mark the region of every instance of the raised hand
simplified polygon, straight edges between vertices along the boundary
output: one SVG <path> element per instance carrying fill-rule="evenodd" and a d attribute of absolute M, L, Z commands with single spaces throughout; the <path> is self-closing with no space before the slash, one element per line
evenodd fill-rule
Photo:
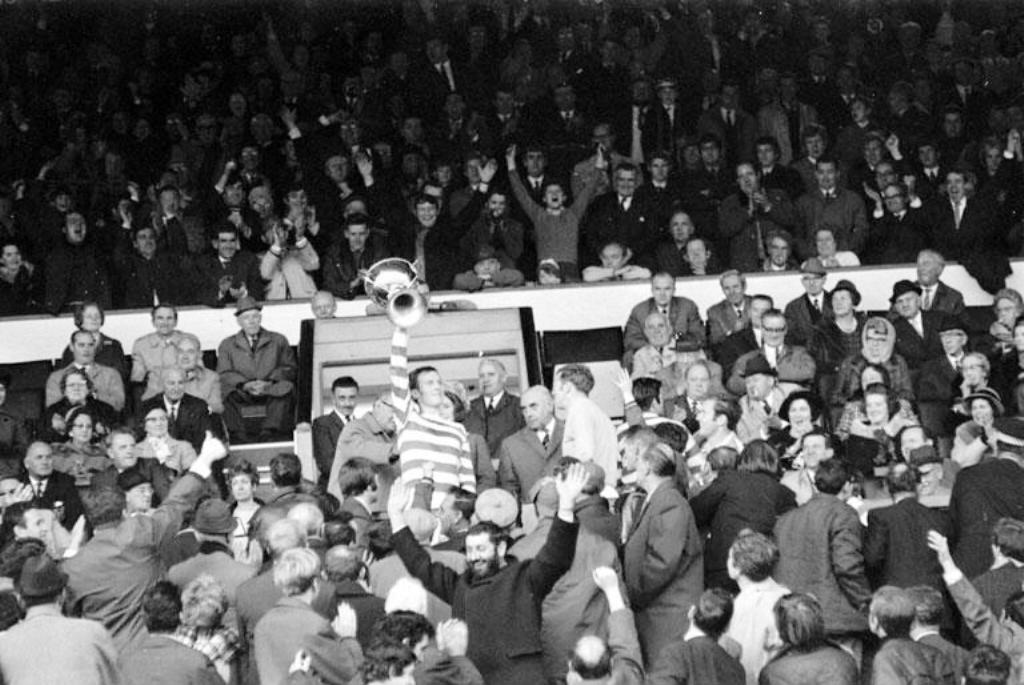
<path fill-rule="evenodd" d="M 581 463 L 573 464 L 563 471 L 562 475 L 556 480 L 555 485 L 558 495 L 559 511 L 572 511 L 577 498 L 582 492 L 588 479 L 585 467 Z"/>
<path fill-rule="evenodd" d="M 468 626 L 464 621 L 457 619 L 450 619 L 440 623 L 437 627 L 436 636 L 438 649 L 452 657 L 465 656 L 468 646 Z"/>
<path fill-rule="evenodd" d="M 356 638 L 358 623 L 356 614 L 353 608 L 347 602 L 342 602 L 337 605 L 337 613 L 331 625 L 336 634 L 342 638 Z"/>
<path fill-rule="evenodd" d="M 507 166 L 508 170 L 515 170 L 516 166 L 516 158 L 517 152 L 515 144 L 508 146 L 506 153 L 506 158 Z"/>

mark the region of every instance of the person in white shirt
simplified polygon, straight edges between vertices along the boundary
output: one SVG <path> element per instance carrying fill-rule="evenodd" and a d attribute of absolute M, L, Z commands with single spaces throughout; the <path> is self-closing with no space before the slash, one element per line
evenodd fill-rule
<path fill-rule="evenodd" d="M 562 456 L 570 456 L 582 461 L 593 461 L 603 468 L 605 473 L 605 487 L 601 494 L 610 499 L 617 497 L 615 486 L 619 476 L 617 435 L 611 420 L 595 402 L 588 397 L 594 386 L 594 377 L 590 370 L 582 364 L 569 364 L 560 369 L 554 382 L 553 392 L 556 407 L 565 418 L 565 425 L 562 446 Z"/>

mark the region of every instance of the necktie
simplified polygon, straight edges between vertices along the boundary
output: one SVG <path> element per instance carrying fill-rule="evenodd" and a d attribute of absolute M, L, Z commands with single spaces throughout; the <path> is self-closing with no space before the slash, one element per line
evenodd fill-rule
<path fill-rule="evenodd" d="M 178 405 L 179 404 L 175 403 L 171 405 L 169 415 L 170 423 L 175 423 L 178 411 Z"/>
<path fill-rule="evenodd" d="M 249 337 L 249 341 L 250 349 L 251 351 L 255 351 L 257 339 L 254 335 L 253 337 Z"/>
<path fill-rule="evenodd" d="M 766 400 L 762 402 L 763 408 L 763 409 L 766 415 L 767 416 L 771 416 L 772 412 L 771 411 L 771 407 L 770 403 Z"/>
<path fill-rule="evenodd" d="M 927 311 L 931 310 L 933 299 L 933 288 L 926 288 L 924 294 L 922 308 Z"/>
<path fill-rule="evenodd" d="M 958 229 L 961 223 L 963 211 L 963 200 L 959 200 L 954 204 L 955 222 L 955 227 Z"/>
<path fill-rule="evenodd" d="M 42 498 L 44 494 L 46 485 L 46 479 L 33 482 L 33 487 L 35 494 L 36 498 Z"/>
<path fill-rule="evenodd" d="M 546 450 L 549 445 L 549 437 L 547 431 L 541 430 L 538 436 L 542 445 Z"/>
<path fill-rule="evenodd" d="M 743 314 L 743 310 L 742 306 L 738 306 L 734 308 L 736 313 L 737 318 L 742 318 Z"/>
<path fill-rule="evenodd" d="M 620 197 L 620 207 L 623 212 L 627 211 L 627 198 L 625 197 Z"/>
<path fill-rule="evenodd" d="M 819 312 L 821 311 L 821 303 L 820 298 L 816 297 L 812 299 L 813 308 Z"/>

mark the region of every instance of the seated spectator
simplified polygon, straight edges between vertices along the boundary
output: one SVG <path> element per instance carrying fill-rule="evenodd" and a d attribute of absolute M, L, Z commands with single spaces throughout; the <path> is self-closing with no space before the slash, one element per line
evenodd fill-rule
<path fill-rule="evenodd" d="M 126 384 L 129 378 L 129 369 L 125 360 L 125 354 L 121 343 L 117 340 L 106 336 L 101 329 L 105 322 L 105 313 L 103 308 L 98 302 L 85 302 L 75 305 L 72 309 L 74 323 L 77 329 L 93 333 L 96 341 L 95 361 L 116 370 Z M 62 364 L 66 365 L 71 363 L 73 359 L 72 345 L 68 344 L 64 350 L 61 360 Z"/>
<path fill-rule="evenodd" d="M 786 341 L 792 345 L 807 346 L 815 328 L 821 323 L 822 319 L 831 315 L 830 304 L 824 290 L 827 277 L 827 271 L 819 258 L 813 257 L 800 264 L 801 284 L 804 290 L 804 294 L 788 303 L 784 310 L 788 328 Z"/>
<path fill-rule="evenodd" d="M 919 252 L 930 241 L 928 216 L 924 210 L 911 208 L 909 202 L 909 190 L 902 184 L 890 184 L 880 189 L 880 198 L 884 203 L 884 213 L 879 213 L 877 209 L 869 231 L 869 240 L 861 261 L 866 264 L 880 264 L 905 263 L 913 260 Z"/>
<path fill-rule="evenodd" d="M 889 321 L 881 317 L 871 317 L 864 324 L 861 334 L 861 346 L 860 351 L 845 358 L 840 365 L 834 390 L 830 400 L 834 416 L 843 412 L 845 407 L 863 387 L 862 376 L 866 367 L 870 365 L 878 366 L 887 379 L 886 384 L 909 412 L 909 402 L 915 398 L 909 370 L 903 358 L 895 352 L 895 329 Z"/>
<path fill-rule="evenodd" d="M 62 232 L 63 240 L 47 257 L 45 265 L 45 298 L 44 305 L 47 311 L 55 315 L 69 310 L 74 304 L 93 300 L 107 309 L 113 304 L 107 258 L 102 254 L 95 241 L 86 241 L 89 232 L 85 217 L 75 210 L 65 214 Z"/>
<path fill-rule="evenodd" d="M 649 315 L 658 312 L 669 319 L 671 339 L 692 341 L 703 347 L 705 340 L 705 327 L 694 302 L 688 298 L 675 295 L 676 280 L 666 273 L 658 273 L 651 277 L 651 289 L 652 297 L 637 304 L 631 311 L 625 326 L 624 343 L 627 355 L 648 344 L 643 331 L 644 325 Z"/>
<path fill-rule="evenodd" d="M 117 420 L 117 412 L 110 405 L 95 398 L 93 391 L 93 382 L 86 371 L 76 369 L 67 371 L 60 379 L 58 387 L 62 398 L 47 407 L 39 423 L 40 437 L 49 442 L 61 442 L 67 433 L 69 412 L 77 408 L 85 410 L 93 418 L 93 432 L 102 437 L 114 426 Z"/>
<path fill-rule="evenodd" d="M 320 259 L 305 232 L 310 229 L 306 222 L 300 221 L 292 225 L 275 219 L 265 230 L 264 239 L 270 246 L 260 260 L 260 276 L 266 283 L 264 298 L 268 300 L 305 299 L 312 297 L 317 290 L 311 274 L 320 268 Z"/>
<path fill-rule="evenodd" d="M 52 444 L 53 452 L 53 470 L 74 476 L 76 485 L 80 488 L 88 488 L 94 474 L 106 468 L 108 463 L 103 448 L 96 444 L 98 437 L 93 428 L 94 422 L 86 407 L 77 407 L 68 412 L 65 422 L 67 426 L 66 441 Z"/>
<path fill-rule="evenodd" d="M 453 280 L 459 269 L 458 232 L 447 217 L 441 215 L 439 201 L 431 195 L 422 192 L 414 201 L 415 219 L 403 226 L 397 226 L 389 231 L 389 254 L 400 257 L 414 264 L 421 279 L 432 290 L 450 290 Z"/>
<path fill-rule="evenodd" d="M 711 306 L 708 311 L 709 342 L 713 349 L 720 345 L 726 338 L 748 326 L 750 322 L 751 297 L 746 294 L 747 285 L 745 276 L 737 270 L 733 269 L 722 273 L 718 280 L 726 299 Z"/>
<path fill-rule="evenodd" d="M 962 469 L 976 465 L 986 458 L 995 455 L 998 432 L 994 426 L 995 420 L 1004 415 L 1004 406 L 998 394 L 990 388 L 982 388 L 963 398 L 963 405 L 969 419 L 956 428 L 950 457 Z"/>
<path fill-rule="evenodd" d="M 1000 362 L 1004 356 L 1017 356 L 1013 341 L 1013 330 L 1015 322 L 1024 312 L 1024 299 L 1017 290 L 1007 288 L 999 291 L 994 297 L 993 308 L 996 320 L 990 325 L 988 333 L 990 337 L 991 354 Z"/>
<path fill-rule="evenodd" d="M 175 307 L 168 305 L 158 305 L 152 308 L 151 318 L 155 331 L 139 338 L 132 345 L 132 356 L 131 383 L 144 384 L 142 400 L 147 400 L 162 392 L 163 372 L 167 369 L 178 366 L 179 347 L 182 340 L 187 337 L 194 341 L 198 348 L 198 338 L 191 334 L 177 330 L 178 312 Z"/>
<path fill-rule="evenodd" d="M 97 399 L 110 405 L 117 412 L 122 412 L 126 403 L 124 384 L 121 377 L 116 370 L 96 362 L 96 336 L 88 331 L 76 330 L 71 337 L 72 360 L 70 364 L 51 373 L 46 381 L 46 405 L 52 405 L 60 400 L 62 393 L 62 380 L 69 371 L 76 370 L 84 371 L 89 377 L 92 385 L 91 392 Z"/>
<path fill-rule="evenodd" d="M 191 396 L 204 400 L 212 413 L 219 414 L 223 412 L 220 378 L 216 372 L 203 366 L 202 351 L 197 341 L 185 337 L 178 345 L 178 365 L 184 373 L 185 377 L 184 392 Z"/>
<path fill-rule="evenodd" d="M 840 433 L 844 443 L 845 460 L 856 471 L 869 480 L 874 480 L 875 466 L 886 466 L 896 459 L 894 438 L 904 426 L 918 424 L 916 416 L 907 416 L 901 412 L 900 404 L 887 386 L 879 382 L 874 382 L 865 386 L 863 392 L 863 414 L 846 423 L 841 424 L 840 429 L 848 428 L 848 433 Z"/>
<path fill-rule="evenodd" d="M 689 241 L 694 235 L 695 228 L 693 222 L 688 214 L 680 209 L 671 214 L 668 224 L 668 237 L 657 245 L 655 255 L 656 266 L 659 272 L 665 272 L 676 278 L 686 275 L 688 269 L 686 249 Z"/>
<path fill-rule="evenodd" d="M 493 247 L 484 244 L 475 255 L 475 260 L 472 270 L 457 274 L 454 278 L 453 285 L 454 289 L 463 290 L 472 292 L 492 287 L 515 287 L 522 286 L 525 281 L 523 273 L 514 268 L 503 267 Z"/>
<path fill-rule="evenodd" d="M 810 391 L 796 391 L 789 394 L 778 409 L 777 415 L 782 425 L 774 429 L 770 429 L 767 439 L 779 452 L 780 462 L 785 468 L 789 468 L 793 461 L 801 451 L 804 436 L 822 427 L 825 407 L 818 394 Z"/>
<path fill-rule="evenodd" d="M 813 235 L 815 249 L 814 254 L 826 268 L 854 267 L 860 265 L 860 259 L 853 251 L 837 251 L 835 232 L 831 227 L 826 225 L 818 228 Z"/>
<path fill-rule="evenodd" d="M 643 326 L 646 344 L 635 352 L 632 359 L 632 369 L 631 378 L 635 379 L 644 378 L 654 378 L 659 380 L 668 381 L 676 358 L 675 346 L 668 317 L 655 310 L 646 317 Z"/>
<path fill-rule="evenodd" d="M 340 298 L 348 300 L 364 293 L 364 279 L 361 272 L 387 256 L 386 249 L 379 237 L 372 234 L 369 217 L 364 214 L 354 214 L 346 218 L 343 236 L 344 240 L 334 240 L 320 260 L 324 288 Z"/>
<path fill-rule="evenodd" d="M 728 629 L 733 615 L 733 600 L 727 591 L 717 588 L 705 591 L 689 611 L 690 626 L 681 642 L 668 644 L 658 660 L 651 667 L 646 682 L 651 684 L 668 685 L 675 683 L 712 682 L 724 685 L 743 685 L 746 681 L 743 667 L 739 661 L 719 644 L 719 640 Z"/>
<path fill-rule="evenodd" d="M 210 415 L 210 409 L 206 402 L 186 392 L 185 372 L 174 366 L 163 372 L 163 392 L 143 402 L 139 412 L 139 418 L 144 419 L 153 409 L 163 409 L 166 415 L 168 436 L 177 441 L 183 441 L 196 450 L 200 447 L 207 431 L 214 429 L 214 423 Z M 188 344 L 196 344 L 190 340 Z"/>
<path fill-rule="evenodd" d="M 142 606 L 148 636 L 140 648 L 123 661 L 124 675 L 134 682 L 172 681 L 176 679 L 180 682 L 190 682 L 203 685 L 218 685 L 223 681 L 209 658 L 199 651 L 181 644 L 174 636 L 181 622 L 182 604 L 178 589 L 168 581 L 158 581 L 145 595 Z"/>
<path fill-rule="evenodd" d="M 778 385 L 778 372 L 770 366 L 763 356 L 757 355 L 745 361 L 742 375 L 745 391 L 739 399 L 740 419 L 736 428 L 736 434 L 745 444 L 755 439 L 766 440 L 771 429 L 779 429 L 782 425 L 778 413 L 786 397 L 786 392 Z"/>
<path fill-rule="evenodd" d="M 762 356 L 776 373 L 779 383 L 785 392 L 809 388 L 814 378 L 816 369 L 814 360 L 803 346 L 785 344 L 788 325 L 785 315 L 779 310 L 771 309 L 761 314 L 759 329 L 762 333 L 762 346 L 739 357 L 734 364 L 726 386 L 729 391 L 738 397 L 745 393 L 744 372 L 749 361 Z"/>
<path fill-rule="evenodd" d="M 894 305 L 897 315 L 893 322 L 895 337 L 895 350 L 906 362 L 911 374 L 912 379 L 916 380 L 918 373 L 925 362 L 940 356 L 942 352 L 939 329 L 944 316 L 937 311 L 924 311 L 921 306 L 921 287 L 905 279 L 894 284 L 890 303 Z"/>
<path fill-rule="evenodd" d="M 782 685 L 796 678 L 837 685 L 855 685 L 860 682 L 859 665 L 850 654 L 827 640 L 822 606 L 813 594 L 791 593 L 781 598 L 776 602 L 774 610 L 776 629 L 781 641 L 781 648 L 761 670 L 758 680 L 762 685 Z"/>
<path fill-rule="evenodd" d="M 224 400 L 224 420 L 231 436 L 244 442 L 256 438 L 264 442 L 289 436 L 294 428 L 294 380 L 296 368 L 294 355 L 284 335 L 262 329 L 262 306 L 251 297 L 243 297 L 236 304 L 235 315 L 241 330 L 221 343 L 218 350 L 218 368 Z M 242 406 L 264 405 L 266 413 L 260 422 L 259 433 L 252 436 L 243 419 Z"/>
<path fill-rule="evenodd" d="M 651 274 L 647 268 L 629 263 L 633 256 L 633 252 L 622 244 L 617 242 L 609 242 L 602 247 L 599 254 L 601 266 L 588 266 L 583 271 L 583 282 L 617 281 L 622 280 L 644 280 L 650 278 Z"/>
<path fill-rule="evenodd" d="M 774 608 L 778 600 L 789 594 L 789 590 L 776 582 L 772 576 L 779 554 L 778 548 L 770 538 L 763 534 L 745 528 L 736 537 L 729 549 L 727 561 L 729 576 L 739 586 L 739 593 L 735 596 L 733 618 L 726 634 L 741 646 L 740 660 L 746 673 L 747 685 L 757 685 L 758 675 L 782 644 L 775 621 Z"/>
<path fill-rule="evenodd" d="M 15 239 L 5 238 L 0 240 L 0 316 L 12 316 L 34 314 L 42 311 L 43 288 L 42 270 L 23 258 L 20 246 Z"/>
<path fill-rule="evenodd" d="M 777 229 L 768 232 L 764 237 L 767 255 L 765 259 L 758 270 L 768 272 L 789 271 L 797 269 L 798 263 L 794 254 L 794 243 L 792 234 L 783 229 Z"/>
<path fill-rule="evenodd" d="M 708 241 L 699 237 L 693 237 L 688 240 L 685 247 L 684 261 L 686 266 L 683 275 L 703 276 L 718 274 L 721 270 L 717 256 L 713 252 Z"/>
<path fill-rule="evenodd" d="M 169 418 L 167 408 L 158 405 L 149 409 L 142 415 L 143 423 L 144 439 L 136 444 L 136 451 L 140 459 L 154 459 L 163 466 L 178 474 L 184 473 L 196 458 L 196 451 L 190 443 L 183 440 L 177 440 L 171 437 L 168 432 Z"/>
<path fill-rule="evenodd" d="M 881 588 L 874 593 L 869 608 L 869 625 L 873 633 L 884 641 L 872 663 L 872 682 L 904 682 L 918 680 L 953 683 L 953 666 L 942 652 L 932 646 L 911 640 L 910 632 L 915 616 L 915 605 L 906 591 L 890 585 Z"/>
<path fill-rule="evenodd" d="M 11 386 L 12 378 L 10 373 L 0 373 L 0 463 L 13 459 L 17 459 L 28 445 L 28 431 L 24 417 L 9 406 L 5 406 Z"/>
<path fill-rule="evenodd" d="M 200 303 L 210 306 L 221 307 L 233 303 L 244 297 L 256 298 L 263 296 L 264 288 L 259 261 L 254 254 L 241 248 L 238 228 L 234 224 L 224 223 L 214 228 L 211 234 L 216 233 L 211 241 L 214 253 L 200 255 L 193 260 L 195 293 L 189 304 Z"/>

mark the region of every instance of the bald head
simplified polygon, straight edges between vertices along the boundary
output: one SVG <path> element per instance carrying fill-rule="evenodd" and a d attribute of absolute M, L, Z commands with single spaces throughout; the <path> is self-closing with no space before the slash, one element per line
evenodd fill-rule
<path fill-rule="evenodd" d="M 320 319 L 325 319 L 334 318 L 337 307 L 337 303 L 334 295 L 328 291 L 321 290 L 315 293 L 310 304 L 315 318 Z"/>
<path fill-rule="evenodd" d="M 185 395 L 186 375 L 184 370 L 178 367 L 169 367 L 163 371 L 162 376 L 165 397 L 172 402 L 178 402 Z"/>
<path fill-rule="evenodd" d="M 580 681 L 600 681 L 608 678 L 611 674 L 611 656 L 607 645 L 598 636 L 588 635 L 580 638 L 575 645 L 569 664 L 569 682 Z"/>

